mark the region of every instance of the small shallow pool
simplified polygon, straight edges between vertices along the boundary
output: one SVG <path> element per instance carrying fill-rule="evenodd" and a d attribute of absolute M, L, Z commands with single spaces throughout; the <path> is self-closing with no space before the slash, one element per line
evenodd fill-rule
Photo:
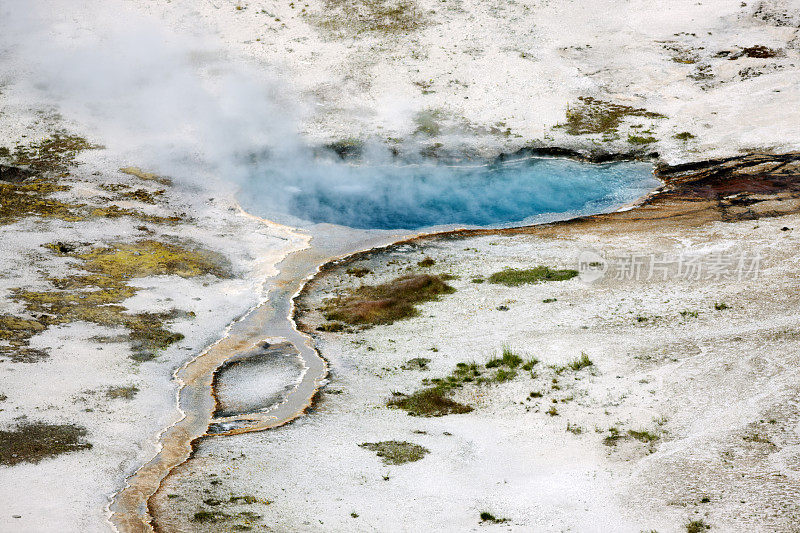
<path fill-rule="evenodd" d="M 238 199 L 247 211 L 269 219 L 300 226 L 316 223 L 329 223 L 361 229 L 416 229 L 437 226 L 504 226 L 550 220 L 613 210 L 642 196 L 660 184 L 652 175 L 652 165 L 629 162 L 597 165 L 562 159 L 528 158 L 484 165 L 467 164 L 454 166 L 432 163 L 405 165 L 391 163 L 354 165 L 338 161 L 320 161 L 290 169 L 261 169 L 244 182 Z"/>

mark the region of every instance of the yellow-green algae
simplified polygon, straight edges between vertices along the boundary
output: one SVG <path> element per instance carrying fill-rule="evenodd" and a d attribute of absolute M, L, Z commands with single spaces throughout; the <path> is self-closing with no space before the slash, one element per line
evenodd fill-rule
<path fill-rule="evenodd" d="M 643 109 L 605 101 L 589 97 L 579 97 L 579 105 L 567 109 L 566 116 L 568 122 L 560 127 L 566 127 L 568 133 L 572 135 L 597 134 L 613 134 L 625 119 L 629 117 L 638 117 L 652 119 L 666 118 L 663 115 Z"/>
<path fill-rule="evenodd" d="M 101 148 L 102 146 L 91 143 L 84 138 L 76 135 L 70 135 L 63 131 L 58 131 L 38 142 L 33 143 L 27 146 L 18 145 L 11 156 L 12 164 L 25 166 L 37 172 L 56 171 L 64 172 L 70 167 L 75 165 L 75 159 L 82 151 Z"/>
<path fill-rule="evenodd" d="M 163 216 L 151 215 L 113 205 L 99 207 L 89 206 L 83 203 L 72 203 L 50 198 L 52 194 L 70 190 L 69 186 L 57 181 L 70 175 L 68 169 L 76 164 L 75 159 L 81 151 L 103 147 L 91 143 L 82 137 L 59 131 L 46 138 L 26 146 L 18 145 L 12 153 L 7 147 L 0 151 L 0 157 L 7 158 L 11 164 L 29 169 L 33 175 L 19 182 L 0 181 L 0 225 L 9 224 L 30 216 L 59 219 L 72 222 L 93 218 L 117 218 L 128 216 L 152 223 L 173 223 L 183 221 L 179 215 Z M 153 204 L 164 190 L 148 191 L 143 188 L 121 194 L 114 200 L 131 200 Z M 144 180 L 152 180 L 165 185 L 171 184 L 169 180 L 129 167 L 120 170 Z M 107 185 L 113 189 L 115 185 Z"/>
<path fill-rule="evenodd" d="M 32 291 L 19 288 L 11 289 L 11 299 L 22 304 L 33 319 L 20 319 L 6 315 L 0 317 L 0 339 L 8 341 L 10 347 L 0 347 L 0 353 L 6 353 L 16 360 L 31 360 L 24 355 L 30 337 L 50 326 L 81 321 L 112 327 L 123 327 L 128 329 L 135 360 L 144 361 L 154 358 L 158 352 L 183 338 L 181 334 L 172 332 L 165 328 L 165 323 L 192 314 L 177 310 L 161 313 L 145 313 L 129 314 L 121 302 L 135 294 L 138 288 L 129 285 L 130 280 L 150 275 L 175 275 L 186 278 L 207 275 L 223 278 L 229 276 L 229 268 L 223 256 L 214 252 L 153 240 L 144 240 L 133 243 L 117 243 L 109 246 L 77 251 L 75 246 L 62 243 L 49 244 L 45 246 L 58 255 L 77 259 L 83 272 L 62 278 L 48 278 L 56 290 L 44 291 Z"/>

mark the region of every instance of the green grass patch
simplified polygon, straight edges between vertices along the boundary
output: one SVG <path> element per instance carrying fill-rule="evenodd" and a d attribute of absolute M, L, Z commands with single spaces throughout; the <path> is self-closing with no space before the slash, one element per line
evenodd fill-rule
<path fill-rule="evenodd" d="M 554 269 L 544 266 L 538 266 L 532 269 L 519 269 L 507 268 L 502 271 L 494 273 L 489 277 L 489 282 L 509 286 L 518 286 L 523 284 L 536 283 L 548 281 L 562 281 L 572 279 L 578 275 L 578 271 L 570 269 Z"/>
<path fill-rule="evenodd" d="M 570 362 L 563 366 L 552 366 L 553 370 L 558 374 L 562 373 L 568 369 L 574 371 L 579 371 L 583 369 L 595 365 L 588 356 L 586 353 L 582 353 L 580 357 Z"/>
<path fill-rule="evenodd" d="M 504 345 L 502 349 L 502 357 L 490 359 L 486 364 L 486 368 L 494 368 L 504 366 L 512 369 L 519 367 L 523 360 L 519 355 L 515 354 L 510 346 Z"/>
<path fill-rule="evenodd" d="M 430 450 L 416 444 L 404 441 L 395 441 L 393 440 L 374 443 L 363 443 L 358 446 L 376 452 L 377 456 L 383 460 L 384 464 L 397 465 L 421 460 Z"/>
<path fill-rule="evenodd" d="M 504 382 L 509 381 L 516 377 L 517 373 L 517 370 L 505 369 L 502 368 L 497 370 L 493 377 L 493 381 L 500 383 Z"/>
<path fill-rule="evenodd" d="M 456 291 L 440 277 L 434 275 L 423 274 L 403 276 L 384 284 L 373 286 L 364 286 L 351 290 L 348 294 L 327 300 L 321 309 L 326 320 L 337 321 L 352 325 L 367 325 L 390 324 L 395 321 L 416 316 L 418 312 L 415 306 L 420 303 L 437 300 L 441 295 L 452 293 Z"/>
<path fill-rule="evenodd" d="M 574 371 L 578 371 L 589 366 L 593 366 L 593 362 L 590 359 L 586 353 L 582 353 L 580 357 L 573 361 L 568 364 L 569 368 Z"/>

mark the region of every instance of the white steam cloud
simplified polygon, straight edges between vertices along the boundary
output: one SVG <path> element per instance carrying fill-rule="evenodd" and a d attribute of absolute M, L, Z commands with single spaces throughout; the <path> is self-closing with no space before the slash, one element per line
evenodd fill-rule
<path fill-rule="evenodd" d="M 39 98 L 43 105 L 53 105 L 68 119 L 78 122 L 113 151 L 135 155 L 135 162 L 183 177 L 200 170 L 229 175 L 225 178 L 239 179 L 246 170 L 241 161 L 249 154 L 272 150 L 295 151 L 302 148 L 295 126 L 300 106 L 284 96 L 289 94 L 269 66 L 250 63 L 229 56 L 221 47 L 205 37 L 175 34 L 153 17 L 146 17 L 115 0 L 92 2 L 76 0 L 0 0 L 0 79 Z"/>

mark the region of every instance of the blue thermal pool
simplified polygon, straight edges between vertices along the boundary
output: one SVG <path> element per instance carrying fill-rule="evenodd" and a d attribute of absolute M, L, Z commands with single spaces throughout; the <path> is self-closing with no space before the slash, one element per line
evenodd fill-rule
<path fill-rule="evenodd" d="M 432 163 L 407 165 L 395 164 L 354 165 L 338 161 L 321 161 L 278 169 L 262 168 L 243 183 L 238 198 L 244 208 L 250 212 L 266 218 L 292 224 L 329 223 L 363 229 L 415 229 L 446 225 L 475 226 L 500 226 L 549 220 L 613 210 L 644 195 L 660 183 L 652 177 L 652 166 L 644 163 L 626 162 L 597 165 L 562 159 L 528 158 L 484 165 L 467 164 L 454 166 Z"/>

